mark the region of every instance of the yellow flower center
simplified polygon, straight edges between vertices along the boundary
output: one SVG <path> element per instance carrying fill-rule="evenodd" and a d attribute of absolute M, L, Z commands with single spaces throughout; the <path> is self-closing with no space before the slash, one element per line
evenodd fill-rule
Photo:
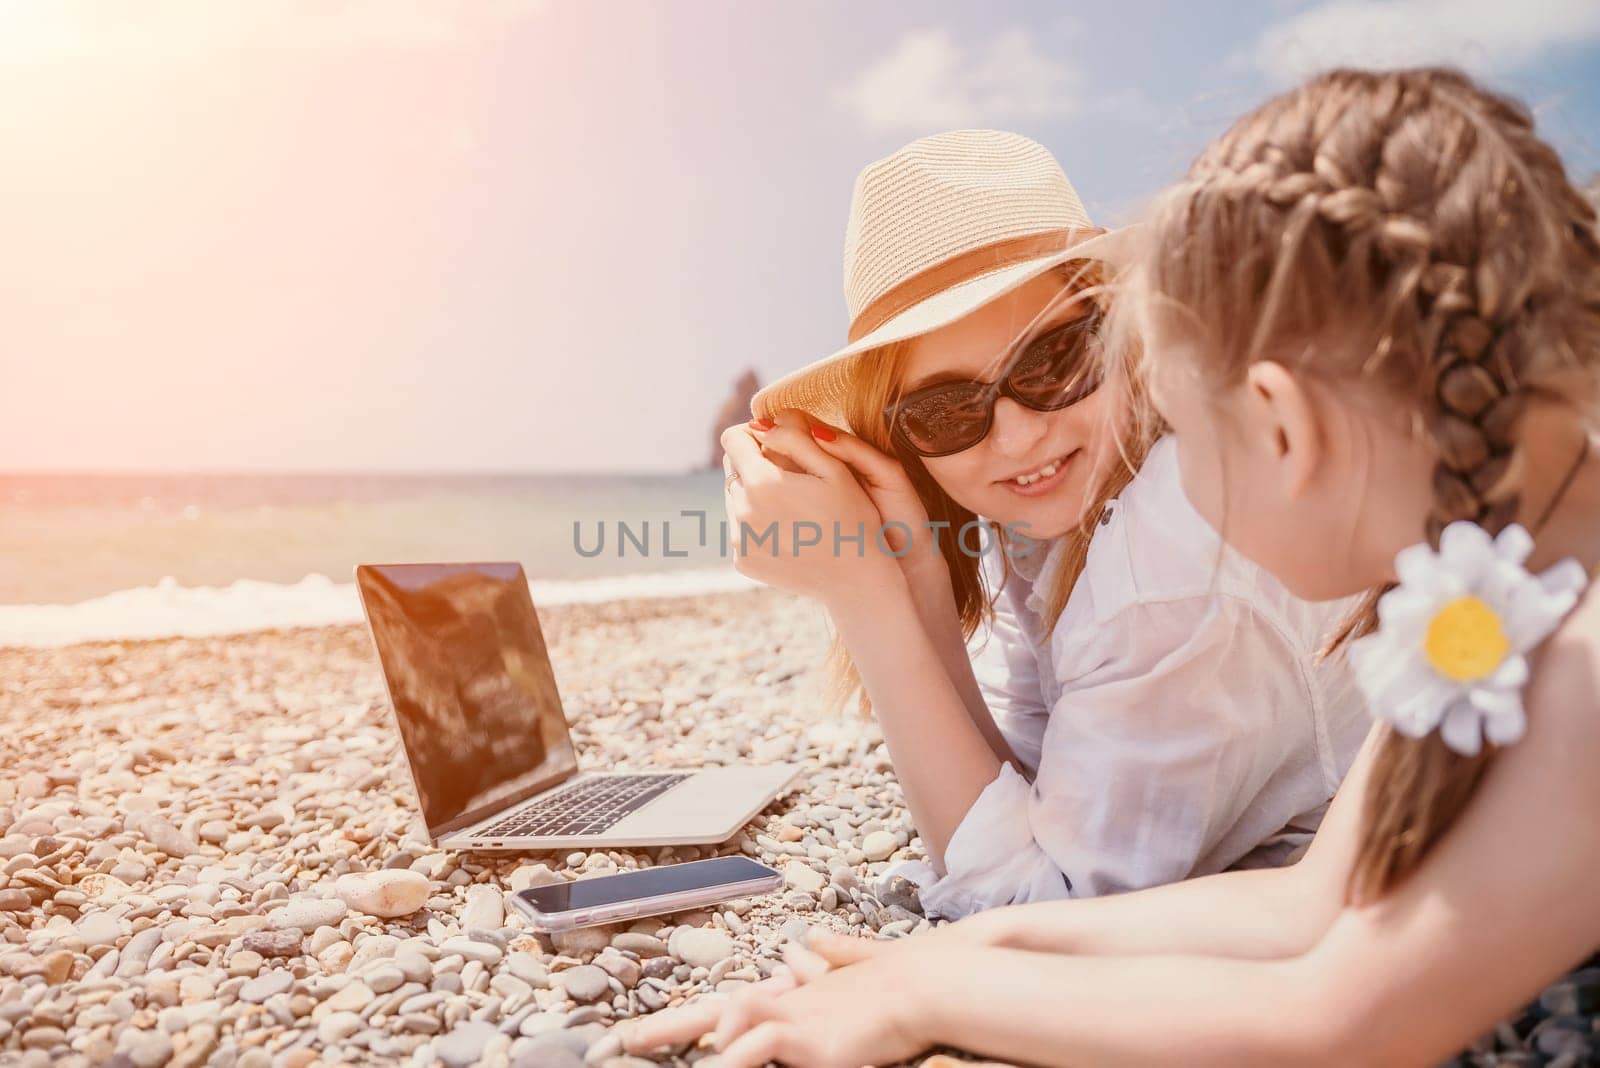
<path fill-rule="evenodd" d="M 1462 596 L 1446 605 L 1434 616 L 1428 628 L 1425 641 L 1425 655 L 1430 665 L 1443 676 L 1457 682 L 1467 683 L 1485 678 L 1498 668 L 1510 650 L 1500 619 L 1493 609 L 1477 596 Z"/>

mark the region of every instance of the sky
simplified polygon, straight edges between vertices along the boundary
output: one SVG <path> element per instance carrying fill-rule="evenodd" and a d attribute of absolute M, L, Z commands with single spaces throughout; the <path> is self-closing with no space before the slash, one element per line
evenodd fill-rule
<path fill-rule="evenodd" d="M 739 371 L 752 366 L 764 382 L 835 350 L 845 337 L 840 254 L 851 183 L 861 167 L 919 136 L 962 126 L 999 126 L 1035 137 L 1057 154 L 1097 224 L 1123 225 L 1235 116 L 1308 73 L 1335 63 L 1453 62 L 1527 101 L 1576 176 L 1600 172 L 1600 4 L 1590 0 L 1258 0 L 1224 4 L 1007 2 L 959 3 L 535 0 L 0 0 L 0 471 L 676 471 L 705 462 L 715 414 Z"/>

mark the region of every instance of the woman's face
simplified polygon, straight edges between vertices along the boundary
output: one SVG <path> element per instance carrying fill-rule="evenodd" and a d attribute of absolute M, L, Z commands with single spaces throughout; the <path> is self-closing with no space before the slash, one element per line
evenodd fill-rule
<path fill-rule="evenodd" d="M 1083 517 L 1089 491 L 1116 451 L 1112 442 L 1112 390 L 1099 389 L 1067 408 L 1048 412 L 1032 411 L 1006 396 L 997 397 L 989 434 L 971 448 L 946 456 L 923 458 L 927 471 L 949 496 L 970 511 L 1035 538 L 1054 537 L 1075 528 Z M 1039 317 L 1047 308 L 1063 304 L 1060 275 L 1045 274 L 950 325 L 911 342 L 900 380 L 904 394 L 947 380 L 994 381 L 1017 342 L 1083 316 L 1092 306 L 1084 299 Z M 1091 339 L 1084 352 L 1086 360 L 1100 360 L 1099 341 Z"/>

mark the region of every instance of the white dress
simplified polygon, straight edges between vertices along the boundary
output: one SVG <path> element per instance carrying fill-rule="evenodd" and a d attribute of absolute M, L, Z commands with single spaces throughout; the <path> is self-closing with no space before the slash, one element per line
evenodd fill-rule
<path fill-rule="evenodd" d="M 1183 494 L 1173 441 L 1156 443 L 1139 473 L 1109 506 L 1092 540 L 1084 569 L 1052 635 L 1040 621 L 1063 543 L 1045 543 L 1028 557 L 1013 559 L 989 633 L 975 642 L 974 668 L 989 709 L 1027 774 L 1004 765 L 958 826 L 946 850 L 944 874 L 923 863 L 897 865 L 890 873 L 912 877 L 930 914 L 955 918 L 1004 904 L 1126 891 L 1237 867 L 1279 864 L 1313 833 L 1371 724 L 1341 655 L 1322 660 L 1317 651 L 1352 607 L 1348 601 L 1314 605 L 1292 597 L 1272 576 L 1224 545 Z"/>

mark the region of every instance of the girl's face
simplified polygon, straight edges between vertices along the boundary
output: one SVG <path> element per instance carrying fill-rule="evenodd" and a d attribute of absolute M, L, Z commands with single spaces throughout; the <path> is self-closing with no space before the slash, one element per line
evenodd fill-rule
<path fill-rule="evenodd" d="M 1433 459 L 1409 431 L 1403 416 L 1353 383 L 1340 388 L 1307 379 L 1272 361 L 1255 362 L 1238 384 L 1218 384 L 1203 374 L 1204 354 L 1192 339 L 1146 333 L 1149 395 L 1175 435 L 1185 493 L 1195 508 L 1231 546 L 1276 576 L 1295 595 L 1308 600 L 1331 600 L 1359 593 L 1393 578 L 1393 557 L 1400 548 L 1422 539 Z"/>
<path fill-rule="evenodd" d="M 949 455 L 922 459 L 929 474 L 953 500 L 970 511 L 1035 538 L 1054 537 L 1075 528 L 1082 519 L 1088 494 L 1108 462 L 1115 459 L 1112 390 L 1101 388 L 1066 408 L 1046 412 L 1034 411 L 1003 395 L 997 398 L 988 435 L 970 448 Z M 1051 306 L 1063 304 L 1061 277 L 1047 273 L 950 325 L 912 341 L 899 380 L 904 393 L 950 380 L 994 381 L 1017 343 L 1087 314 L 1092 306 L 1084 299 L 1043 315 Z M 1084 351 L 1085 361 L 1100 360 L 1098 339 L 1091 339 Z"/>

